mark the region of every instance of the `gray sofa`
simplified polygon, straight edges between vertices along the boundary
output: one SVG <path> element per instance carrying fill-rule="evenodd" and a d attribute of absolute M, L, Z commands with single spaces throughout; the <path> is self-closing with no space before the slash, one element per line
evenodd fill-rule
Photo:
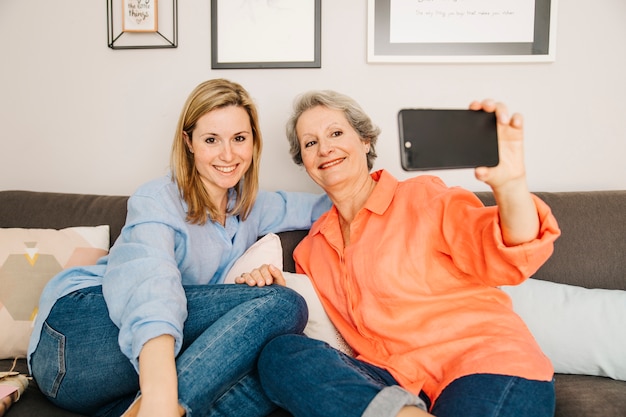
<path fill-rule="evenodd" d="M 533 278 L 590 288 L 618 289 L 626 290 L 626 191 L 606 191 L 535 193 L 550 205 L 562 229 L 562 236 L 556 241 L 554 254 Z M 0 191 L 0 228 L 62 228 L 76 226 L 110 225 L 111 243 L 118 236 L 125 220 L 127 196 L 108 196 L 20 191 Z M 557 405 L 556 417 L 568 417 L 594 415 L 622 417 L 626 415 L 626 382 L 598 376 L 556 374 Z M 77 416 L 72 413 L 59 409 L 47 401 L 38 390 L 33 380 L 22 398 L 9 409 L 7 417 L 60 416 Z M 294 264 L 290 253 L 307 231 L 286 232 L 280 235 L 284 251 L 284 269 L 294 272 Z M 1 360 L 0 371 L 5 371 L 11 368 L 13 360 Z M 493 203 L 490 193 L 477 193 L 487 205 Z M 28 372 L 24 359 L 17 362 L 17 371 Z M 289 416 L 285 411 L 278 410 L 272 416 Z"/>

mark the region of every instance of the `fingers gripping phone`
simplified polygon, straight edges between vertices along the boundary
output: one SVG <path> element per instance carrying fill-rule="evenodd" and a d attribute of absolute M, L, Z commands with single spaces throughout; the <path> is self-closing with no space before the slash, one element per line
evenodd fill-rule
<path fill-rule="evenodd" d="M 444 169 L 471 168 L 482 166 L 493 167 L 499 164 L 497 131 L 495 114 L 482 111 L 447 109 L 401 109 L 398 114 L 401 160 L 402 168 L 406 171 Z"/>

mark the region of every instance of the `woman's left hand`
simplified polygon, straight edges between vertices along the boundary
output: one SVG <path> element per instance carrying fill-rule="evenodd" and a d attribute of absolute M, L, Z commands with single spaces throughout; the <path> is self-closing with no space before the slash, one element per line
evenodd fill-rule
<path fill-rule="evenodd" d="M 498 142 L 499 152 L 499 164 L 494 167 L 479 167 L 475 169 L 475 175 L 477 179 L 486 183 L 493 189 L 508 188 L 517 184 L 525 186 L 526 180 L 526 175 L 523 150 L 523 118 L 521 114 L 517 113 L 510 115 L 506 106 L 502 103 L 488 99 L 481 102 L 477 101 L 472 102 L 469 108 L 472 110 L 483 110 L 487 112 L 495 112 L 497 123 Z"/>
<path fill-rule="evenodd" d="M 267 285 L 276 284 L 286 286 L 286 283 L 281 270 L 273 265 L 264 264 L 248 273 L 244 273 L 235 279 L 235 284 L 246 284 L 250 286 L 257 286 L 261 287 Z"/>

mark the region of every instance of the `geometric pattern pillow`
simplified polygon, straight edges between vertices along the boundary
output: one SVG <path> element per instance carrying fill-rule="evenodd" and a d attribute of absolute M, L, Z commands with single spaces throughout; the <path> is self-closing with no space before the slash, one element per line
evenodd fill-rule
<path fill-rule="evenodd" d="M 0 359 L 19 357 L 25 357 L 28 344 L 32 329 L 32 322 L 37 314 L 40 295 L 47 282 L 63 269 L 74 266 L 95 264 L 99 258 L 107 254 L 109 249 L 109 225 L 91 227 L 73 227 L 59 230 L 47 229 L 0 228 Z"/>

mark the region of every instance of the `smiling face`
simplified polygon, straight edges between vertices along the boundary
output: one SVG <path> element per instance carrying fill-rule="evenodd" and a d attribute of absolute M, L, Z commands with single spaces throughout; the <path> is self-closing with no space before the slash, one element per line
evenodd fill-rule
<path fill-rule="evenodd" d="M 345 117 L 343 111 L 321 106 L 316 106 L 302 113 L 296 124 L 296 131 L 301 150 L 303 164 L 310 177 L 327 192 L 340 192 L 343 187 L 352 187 L 356 183 L 369 176 L 369 172 L 366 155 L 370 146 L 368 141 L 364 142 Z"/>
<path fill-rule="evenodd" d="M 192 133 L 192 137 L 185 136 L 187 145 L 194 156 L 194 163 L 203 184 L 213 201 L 225 208 L 228 189 L 234 187 L 248 170 L 252 162 L 254 138 L 249 116 L 244 108 L 236 106 L 227 106 L 210 111 L 199 118 Z"/>

